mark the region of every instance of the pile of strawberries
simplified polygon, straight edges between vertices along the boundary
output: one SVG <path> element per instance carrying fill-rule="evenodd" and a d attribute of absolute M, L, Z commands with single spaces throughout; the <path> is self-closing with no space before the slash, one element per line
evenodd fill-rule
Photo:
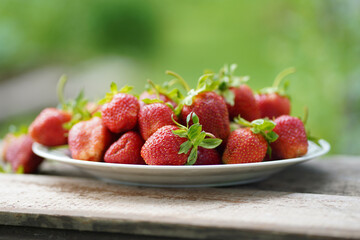
<path fill-rule="evenodd" d="M 99 103 L 88 102 L 81 93 L 75 100 L 65 101 L 61 93 L 67 79 L 61 78 L 59 82 L 61 108 L 45 108 L 30 125 L 28 134 L 8 134 L 4 142 L 4 160 L 10 163 L 15 172 L 21 166 L 24 172 L 34 172 L 42 160 L 31 152 L 31 146 L 34 141 L 49 147 L 61 146 L 68 144 L 72 158 L 87 161 L 103 161 L 108 163 L 162 165 L 198 165 L 250 163 L 299 157 L 307 153 L 308 143 L 304 124 L 301 119 L 290 116 L 291 103 L 285 92 L 286 84 L 280 88 L 281 80 L 287 75 L 294 72 L 294 68 L 286 69 L 277 76 L 272 87 L 265 88 L 255 93 L 246 83 L 248 77 L 233 76 L 236 65 L 222 67 L 218 73 L 208 72 L 201 76 L 195 89 L 190 89 L 184 79 L 174 72 L 166 71 L 173 79 L 161 86 L 149 81 L 149 88 L 138 97 L 130 93 L 133 88 L 126 86 L 119 90 L 115 83 L 111 83 L 111 90 Z M 182 93 L 175 85 L 180 83 L 186 90 Z"/>

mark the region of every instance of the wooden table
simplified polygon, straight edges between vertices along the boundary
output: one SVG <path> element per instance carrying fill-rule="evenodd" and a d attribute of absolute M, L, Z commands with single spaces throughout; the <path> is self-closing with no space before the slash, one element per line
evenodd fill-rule
<path fill-rule="evenodd" d="M 0 240 L 15 237 L 19 239 L 174 239 L 301 239 L 360 239 L 360 157 L 333 156 L 319 159 L 291 167 L 267 180 L 256 184 L 221 188 L 209 188 L 181 189 L 136 187 L 105 183 L 89 177 L 70 166 L 47 162 L 41 168 L 40 174 L 26 175 L 0 174 Z"/>

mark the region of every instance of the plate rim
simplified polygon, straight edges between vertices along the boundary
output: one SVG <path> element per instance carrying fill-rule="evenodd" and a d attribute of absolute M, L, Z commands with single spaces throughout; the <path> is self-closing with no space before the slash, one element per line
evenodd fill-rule
<path fill-rule="evenodd" d="M 319 157 L 329 152 L 331 148 L 330 144 L 324 139 L 320 139 L 319 142 L 318 150 L 312 154 L 308 156 L 304 156 L 296 158 L 285 159 L 268 161 L 262 162 L 251 163 L 229 164 L 205 165 L 182 165 L 178 166 L 168 165 L 148 165 L 126 164 L 99 162 L 74 159 L 67 156 L 59 156 L 43 151 L 42 148 L 47 150 L 51 150 L 50 148 L 35 142 L 32 147 L 33 152 L 38 155 L 46 159 L 54 160 L 60 162 L 73 165 L 87 167 L 107 167 L 111 168 L 132 169 L 146 170 L 150 169 L 157 170 L 172 170 L 176 169 L 181 170 L 187 169 L 208 170 L 220 169 L 235 168 L 245 168 L 253 166 L 260 167 L 280 165 L 286 164 L 292 164 L 298 163 Z M 309 141 L 310 144 L 315 144 L 315 142 Z"/>

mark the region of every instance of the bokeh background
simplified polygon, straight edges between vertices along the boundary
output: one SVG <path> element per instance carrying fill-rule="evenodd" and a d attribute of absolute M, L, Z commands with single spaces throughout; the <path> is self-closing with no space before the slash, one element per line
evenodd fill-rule
<path fill-rule="evenodd" d="M 138 93 L 142 92 L 147 78 L 159 83 L 168 80 L 164 70 L 171 70 L 180 73 L 193 87 L 204 69 L 217 70 L 226 63 L 238 63 L 237 74 L 251 76 L 249 84 L 254 90 L 271 85 L 277 73 L 290 66 L 296 67 L 297 72 L 287 78 L 291 81 L 289 90 L 293 104 L 292 115 L 302 116 L 304 106 L 308 106 L 310 112 L 308 125 L 313 135 L 327 139 L 332 145 L 332 154 L 359 154 L 360 118 L 360 0 L 329 0 L 325 1 L 281 0 L 199 0 L 195 1 L 151 0 L 92 0 L 82 1 L 60 0 L 0 0 L 0 137 L 3 137 L 11 124 L 29 124 L 44 106 L 56 106 L 57 102 L 55 91 L 56 83 L 62 73 L 67 73 L 70 79 L 65 92 L 71 98 L 82 88 L 90 98 L 100 98 L 108 88 L 111 81 L 135 86 Z"/>

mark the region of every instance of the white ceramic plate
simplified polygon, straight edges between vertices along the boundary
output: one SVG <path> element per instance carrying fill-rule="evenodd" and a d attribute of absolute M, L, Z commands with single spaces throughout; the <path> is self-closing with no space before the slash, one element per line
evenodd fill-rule
<path fill-rule="evenodd" d="M 175 166 L 159 166 L 141 165 L 119 164 L 100 162 L 93 162 L 73 159 L 69 157 L 68 149 L 51 149 L 37 143 L 33 144 L 33 151 L 38 155 L 51 160 L 75 166 L 87 173 L 93 176 L 106 181 L 114 181 L 120 183 L 131 185 L 149 186 L 158 187 L 196 187 L 225 186 L 250 183 L 263 180 L 289 166 L 310 160 L 325 154 L 330 150 L 330 144 L 324 140 L 320 140 L 321 148 L 309 140 L 308 153 L 302 157 L 291 159 L 271 161 L 255 163 L 220 165 Z"/>

